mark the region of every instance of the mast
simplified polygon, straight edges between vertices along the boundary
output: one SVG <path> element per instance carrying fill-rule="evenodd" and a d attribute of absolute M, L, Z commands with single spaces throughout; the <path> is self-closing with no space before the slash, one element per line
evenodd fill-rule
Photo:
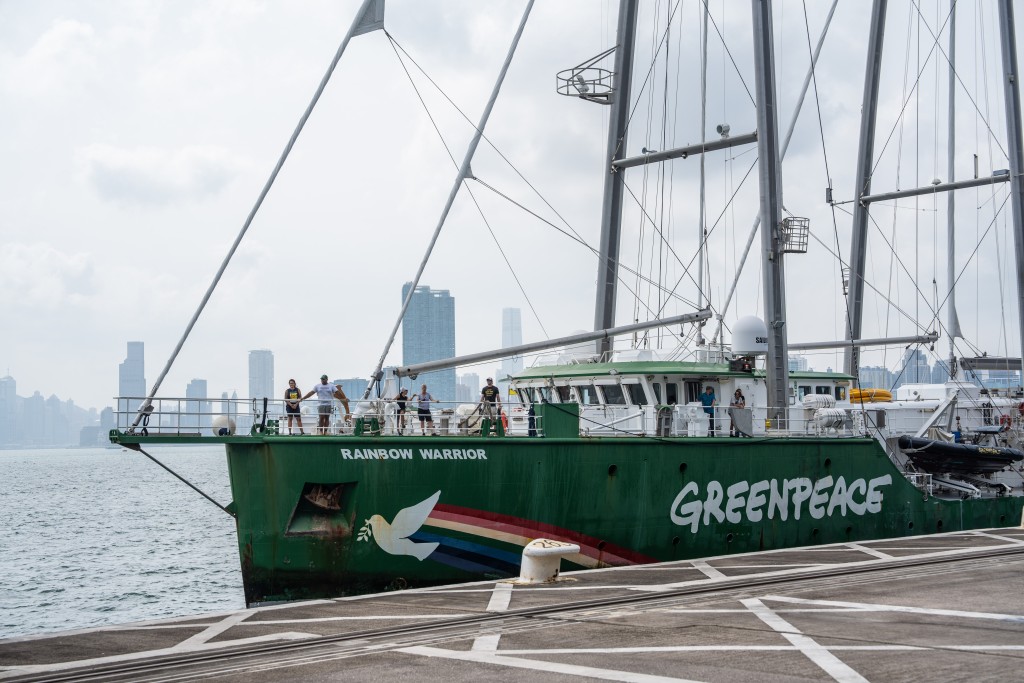
<path fill-rule="evenodd" d="M 1018 81 L 1020 77 L 1017 64 L 1013 4 L 1010 0 L 999 0 L 1000 35 L 1007 128 L 1007 142 L 1010 170 L 1010 202 L 1012 207 L 1013 227 L 1018 295 L 1018 315 L 1021 332 L 1022 354 L 1024 358 L 1024 176 L 1024 150 L 1022 146 L 1021 105 Z"/>
<path fill-rule="evenodd" d="M 638 0 L 620 0 L 612 100 L 609 125 L 603 200 L 599 259 L 598 266 L 595 320 L 595 331 L 614 327 L 618 268 L 624 188 L 617 169 L 612 166 L 612 162 L 625 156 L 633 56 L 638 8 Z M 612 344 L 609 338 L 599 343 L 599 353 L 604 354 L 611 351 Z"/>
<path fill-rule="evenodd" d="M 848 313 L 847 338 L 853 340 L 861 337 L 868 220 L 869 207 L 860 201 L 861 196 L 870 193 L 881 61 L 887 0 L 873 0 L 862 108 L 855 192 L 857 201 L 854 205 L 848 300 L 847 305 Z M 859 348 L 852 346 L 845 352 L 844 367 L 846 373 L 856 377 L 859 372 Z"/>
<path fill-rule="evenodd" d="M 950 379 L 956 379 L 957 374 L 955 348 L 956 337 L 962 337 L 956 308 L 955 289 L 956 274 L 955 265 L 955 232 L 954 228 L 955 200 L 955 192 L 951 191 L 947 193 L 947 274 L 949 290 L 947 307 L 949 347 L 949 369 Z M 948 79 L 948 137 L 947 182 L 955 182 L 955 168 L 954 164 L 956 144 L 955 124 L 956 52 L 956 0 L 950 0 L 949 68 Z"/>
<path fill-rule="evenodd" d="M 759 183 L 765 310 L 768 339 L 766 378 L 769 418 L 781 426 L 788 404 L 788 368 L 787 335 L 785 324 L 785 286 L 781 232 L 782 204 L 782 193 L 774 62 L 771 0 L 752 0 L 759 167 Z"/>

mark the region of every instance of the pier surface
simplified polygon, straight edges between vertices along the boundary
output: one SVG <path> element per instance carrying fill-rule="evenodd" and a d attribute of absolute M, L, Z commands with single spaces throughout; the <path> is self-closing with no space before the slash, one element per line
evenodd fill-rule
<path fill-rule="evenodd" d="M 181 681 L 212 677 L 228 682 L 347 680 L 512 681 L 541 677 L 547 681 L 602 680 L 625 681 L 883 681 L 960 679 L 1015 680 L 1024 672 L 1024 530 L 1017 527 L 746 554 L 567 574 L 556 583 L 534 586 L 490 582 L 300 603 L 0 641 L 0 681 L 56 680 Z"/>

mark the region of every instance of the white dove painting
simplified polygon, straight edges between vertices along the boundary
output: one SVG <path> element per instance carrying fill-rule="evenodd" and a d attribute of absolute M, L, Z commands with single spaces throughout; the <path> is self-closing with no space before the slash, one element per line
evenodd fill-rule
<path fill-rule="evenodd" d="M 357 541 L 367 541 L 372 537 L 379 547 L 386 552 L 393 555 L 409 555 L 423 561 L 440 545 L 435 542 L 417 543 L 409 539 L 425 522 L 439 499 L 441 491 L 437 491 L 433 495 L 417 504 L 400 510 L 389 524 L 381 515 L 375 514 L 365 521 L 357 537 Z"/>

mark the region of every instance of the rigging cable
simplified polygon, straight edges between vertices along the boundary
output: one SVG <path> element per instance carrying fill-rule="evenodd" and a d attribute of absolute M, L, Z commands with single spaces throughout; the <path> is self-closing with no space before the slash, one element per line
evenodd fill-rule
<path fill-rule="evenodd" d="M 539 325 L 545 337 L 550 338 L 537 312 L 518 275 L 513 267 L 471 188 L 463 179 L 462 183 L 471 198 L 511 274 Z M 388 38 L 393 50 L 407 77 L 437 134 L 454 165 L 458 168 L 458 164 L 436 123 L 409 71 L 395 46 L 396 42 L 389 32 L 385 30 L 385 34 Z"/>

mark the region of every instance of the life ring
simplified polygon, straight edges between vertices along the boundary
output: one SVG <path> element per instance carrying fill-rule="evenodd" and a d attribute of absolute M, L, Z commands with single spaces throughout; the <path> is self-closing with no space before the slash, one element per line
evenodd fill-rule
<path fill-rule="evenodd" d="M 501 416 L 501 421 L 504 432 L 508 430 L 508 423 L 507 414 L 502 410 L 500 414 Z"/>

